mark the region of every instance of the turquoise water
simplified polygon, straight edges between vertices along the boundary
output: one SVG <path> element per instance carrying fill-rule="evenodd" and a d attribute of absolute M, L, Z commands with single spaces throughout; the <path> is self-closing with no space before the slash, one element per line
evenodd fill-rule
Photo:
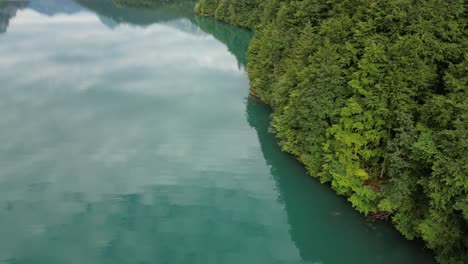
<path fill-rule="evenodd" d="M 273 135 L 267 133 L 270 109 L 248 96 L 248 80 L 244 69 L 246 62 L 245 52 L 252 34 L 207 18 L 191 16 L 191 1 L 165 1 L 150 9 L 118 7 L 111 1 L 32 0 L 0 2 L 0 182 L 0 263 L 51 264 L 140 263 L 311 263 L 315 264 L 354 263 L 432 263 L 432 256 L 417 242 L 406 241 L 387 223 L 369 223 L 351 208 L 346 200 L 308 176 L 302 166 L 278 148 Z"/>

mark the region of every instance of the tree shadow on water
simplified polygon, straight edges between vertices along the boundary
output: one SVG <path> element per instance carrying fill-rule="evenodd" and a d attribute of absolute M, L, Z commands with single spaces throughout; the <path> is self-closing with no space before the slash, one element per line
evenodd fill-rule
<path fill-rule="evenodd" d="M 126 23 L 139 26 L 147 26 L 159 23 L 166 23 L 183 19 L 189 20 L 191 26 L 181 23 L 172 23 L 171 25 L 185 31 L 190 31 L 195 34 L 204 33 L 211 35 L 226 46 L 229 52 L 236 57 L 239 67 L 246 67 L 247 63 L 247 50 L 253 35 L 251 31 L 226 24 L 209 17 L 196 16 L 193 11 L 196 0 L 172 0 L 168 1 L 152 0 L 74 0 L 79 4 L 102 17 L 109 19 L 115 23 Z"/>
<path fill-rule="evenodd" d="M 407 241 L 387 223 L 366 223 L 365 218 L 353 209 L 346 199 L 335 194 L 329 186 L 320 184 L 316 179 L 307 175 L 306 170 L 291 156 L 281 151 L 274 134 L 269 133 L 270 115 L 272 109 L 250 96 L 247 100 L 246 114 L 248 122 L 257 132 L 261 150 L 275 182 L 279 193 L 279 199 L 283 204 L 288 219 L 290 236 L 300 253 L 301 258 L 308 263 L 409 263 L 434 263 L 431 254 L 424 249 L 422 244 L 417 241 Z"/>
<path fill-rule="evenodd" d="M 4 2 L 0 1 L 0 34 L 5 33 L 6 33 L 7 30 L 11 19 L 16 16 L 17 11 L 25 8 L 29 3 L 28 1 L 6 1 Z"/>

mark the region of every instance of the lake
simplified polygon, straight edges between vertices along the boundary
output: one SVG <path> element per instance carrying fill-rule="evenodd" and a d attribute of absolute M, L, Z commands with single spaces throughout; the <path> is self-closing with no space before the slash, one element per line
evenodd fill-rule
<path fill-rule="evenodd" d="M 249 96 L 249 82 L 245 70 L 247 59 L 245 53 L 253 33 L 203 17 L 192 15 L 193 1 L 57 0 L 0 1 L 0 241 L 0 264 L 187 263 L 247 263 L 376 264 L 433 263 L 432 255 L 423 249 L 422 243 L 406 240 L 388 223 L 369 222 L 352 208 L 349 202 L 307 174 L 302 166 L 278 147 L 274 135 L 268 132 L 270 109 Z"/>

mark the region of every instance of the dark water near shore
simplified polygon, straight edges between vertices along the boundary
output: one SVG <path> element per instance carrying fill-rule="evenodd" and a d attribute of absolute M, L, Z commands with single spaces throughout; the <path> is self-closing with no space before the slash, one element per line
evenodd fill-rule
<path fill-rule="evenodd" d="M 433 263 L 431 255 L 418 243 L 407 241 L 388 224 L 366 223 L 364 217 L 354 211 L 346 200 L 308 176 L 302 166 L 279 149 L 273 136 L 267 132 L 270 109 L 248 96 L 248 80 L 244 69 L 246 62 L 245 52 L 252 33 L 206 18 L 194 17 L 191 13 L 192 1 L 127 1 L 136 6 L 149 2 L 154 3 L 147 8 L 123 7 L 125 1 L 97 0 L 32 0 L 28 1 L 0 1 L 0 213 L 0 263 L 48 264 L 139 263 L 254 263 L 312 263 L 316 264 L 365 263 Z"/>

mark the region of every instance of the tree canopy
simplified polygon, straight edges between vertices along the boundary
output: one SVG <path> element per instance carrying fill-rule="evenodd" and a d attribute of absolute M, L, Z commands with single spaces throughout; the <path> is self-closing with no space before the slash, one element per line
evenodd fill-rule
<path fill-rule="evenodd" d="M 228 23 L 252 29 L 255 35 L 248 52 L 248 69 L 252 93 L 273 108 L 272 127 L 283 150 L 296 156 L 306 167 L 311 175 L 331 185 L 336 192 L 347 197 L 357 210 L 367 215 L 390 217 L 398 230 L 408 239 L 421 238 L 435 253 L 439 263 L 468 263 L 468 52 L 466 7 L 463 0 L 356 0 L 199 0 L 196 10 L 199 14 L 213 16 Z"/>

